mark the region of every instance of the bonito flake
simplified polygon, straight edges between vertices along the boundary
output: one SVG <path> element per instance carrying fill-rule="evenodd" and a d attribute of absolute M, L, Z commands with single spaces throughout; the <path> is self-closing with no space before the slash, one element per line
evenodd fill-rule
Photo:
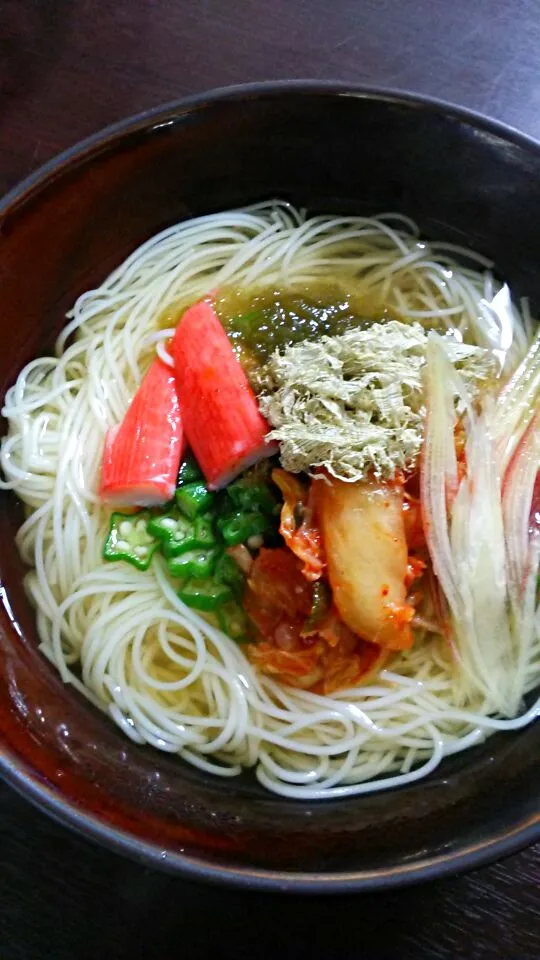
<path fill-rule="evenodd" d="M 268 437 L 279 441 L 281 462 L 289 472 L 312 472 L 322 467 L 338 478 L 352 482 L 370 475 L 390 479 L 398 470 L 409 471 L 414 467 L 422 445 L 425 412 L 423 378 L 428 334 L 420 324 L 389 321 L 351 330 L 339 336 L 325 336 L 314 342 L 306 341 L 276 352 L 261 373 L 259 403 L 262 412 L 273 428 Z M 444 337 L 442 341 L 451 360 L 461 372 L 474 395 L 477 387 L 494 378 L 495 364 L 488 351 Z"/>

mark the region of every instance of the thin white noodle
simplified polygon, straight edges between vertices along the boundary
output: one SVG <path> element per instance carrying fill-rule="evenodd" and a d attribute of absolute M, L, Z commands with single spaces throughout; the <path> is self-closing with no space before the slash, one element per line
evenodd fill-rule
<path fill-rule="evenodd" d="M 235 776 L 245 767 L 255 767 L 258 780 L 267 788 L 286 797 L 309 799 L 350 796 L 410 783 L 434 770 L 442 758 L 475 744 L 493 731 L 518 729 L 540 714 L 540 702 L 512 720 L 490 715 L 487 700 L 467 685 L 441 637 L 427 634 L 368 685 L 323 696 L 285 686 L 255 671 L 243 649 L 181 602 L 157 559 L 146 572 L 102 561 L 101 549 L 109 518 L 99 501 L 97 485 L 105 431 L 120 420 L 155 352 L 170 364 L 167 347 L 179 309 L 226 283 L 302 283 L 318 278 L 341 279 L 360 297 L 377 289 L 402 316 L 499 349 L 509 371 L 522 357 L 531 338 L 532 321 L 526 304 L 523 317 L 502 290 L 491 274 L 478 271 L 490 262 L 458 246 L 418 242 L 419 228 L 405 216 L 389 213 L 376 217 L 310 217 L 285 202 L 271 201 L 174 225 L 146 241 L 96 289 L 80 296 L 56 345 L 56 355 L 31 361 L 6 393 L 3 412 L 9 427 L 0 449 L 1 489 L 14 489 L 28 511 L 16 539 L 24 560 L 32 565 L 25 583 L 35 607 L 42 651 L 64 678 L 104 711 L 133 740 L 169 752 L 214 775 Z M 535 634 L 521 668 L 526 691 L 540 681 L 540 641 L 537 614 Z M 504 327 L 506 344 L 492 341 Z"/>

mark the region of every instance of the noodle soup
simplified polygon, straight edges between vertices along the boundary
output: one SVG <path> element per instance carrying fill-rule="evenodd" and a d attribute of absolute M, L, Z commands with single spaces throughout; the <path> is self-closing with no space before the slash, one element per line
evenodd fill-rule
<path fill-rule="evenodd" d="M 525 302 L 517 306 L 482 256 L 419 238 L 415 225 L 405 217 L 313 217 L 277 201 L 179 223 L 146 242 L 97 289 L 80 296 L 56 345 L 56 354 L 30 362 L 5 397 L 8 433 L 2 442 L 3 487 L 13 489 L 27 510 L 16 543 L 29 568 L 25 585 L 35 607 L 42 651 L 63 677 L 109 716 L 134 742 L 151 744 L 218 776 L 234 776 L 249 766 L 267 789 L 292 798 L 314 799 L 355 795 L 411 782 L 432 772 L 444 757 L 479 742 L 495 730 L 523 727 L 537 715 L 537 704 L 525 709 L 524 698 L 540 681 L 538 582 L 540 503 L 538 478 L 540 355 Z"/>

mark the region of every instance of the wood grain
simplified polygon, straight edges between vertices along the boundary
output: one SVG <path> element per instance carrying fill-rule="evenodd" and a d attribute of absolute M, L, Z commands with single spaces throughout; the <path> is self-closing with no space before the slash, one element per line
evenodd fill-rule
<path fill-rule="evenodd" d="M 453 0 L 449 3 L 415 0 L 251 0 L 63 0 L 2 0 L 0 7 L 0 192 L 60 150 L 120 117 L 213 86 L 264 79 L 295 77 L 329 78 L 388 85 L 424 92 L 490 113 L 533 134 L 540 135 L 540 85 L 537 80 L 540 61 L 540 3 L 536 0 Z"/>
<path fill-rule="evenodd" d="M 120 117 L 210 87 L 254 80 L 293 77 L 342 79 L 421 91 L 483 111 L 540 138 L 540 3 L 535 0 L 438 0 L 227 0 L 0 0 L 0 194 L 63 148 Z M 33 810 L 4 785 L 0 790 L 0 955 L 3 960 L 49 960 L 167 956 L 280 957 L 384 958 L 449 960 L 495 958 L 535 960 L 540 956 L 540 850 L 532 850 L 471 875 L 397 893 L 355 898 L 300 900 L 210 889 L 157 875 L 81 841 Z"/>
<path fill-rule="evenodd" d="M 388 894 L 310 899 L 234 892 L 185 882 L 141 868 L 78 839 L 8 793 L 7 788 L 0 790 L 1 893 L 0 936 L 2 960 L 84 960 L 92 958 L 214 957 L 229 960 L 260 957 L 283 960 L 308 958 L 416 960 L 426 957 L 435 960 L 536 960 L 540 955 L 538 857 L 531 851 L 470 875 Z"/>

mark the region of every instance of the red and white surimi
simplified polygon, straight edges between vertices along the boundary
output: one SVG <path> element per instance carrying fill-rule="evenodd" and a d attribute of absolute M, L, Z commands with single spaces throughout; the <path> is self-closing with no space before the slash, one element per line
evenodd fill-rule
<path fill-rule="evenodd" d="M 106 437 L 102 466 L 100 496 L 107 503 L 124 506 L 151 506 L 165 503 L 174 496 L 180 462 L 183 451 L 183 428 L 175 377 L 173 371 L 158 358 L 151 365 L 131 403 L 121 424 L 110 429 Z"/>
<path fill-rule="evenodd" d="M 229 340 L 210 302 L 202 301 L 189 308 L 183 316 L 172 340 L 171 351 L 174 360 L 185 433 L 189 444 L 211 489 L 218 489 L 226 485 L 238 474 L 261 459 L 276 452 L 278 445 L 264 441 L 269 428 L 259 410 L 256 398 Z"/>

